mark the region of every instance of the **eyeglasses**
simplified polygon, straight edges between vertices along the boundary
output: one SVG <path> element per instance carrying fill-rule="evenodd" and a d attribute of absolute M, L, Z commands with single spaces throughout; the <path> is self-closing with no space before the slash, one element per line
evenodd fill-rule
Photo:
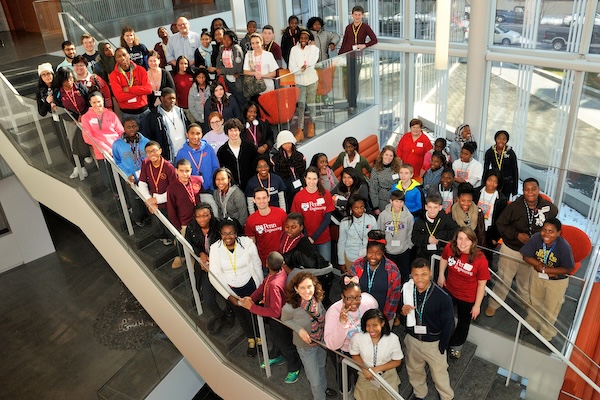
<path fill-rule="evenodd" d="M 222 123 L 222 121 L 220 120 L 213 120 L 215 121 L 210 121 L 211 126 L 212 125 Z"/>
<path fill-rule="evenodd" d="M 344 296 L 344 299 L 349 302 L 360 301 L 361 301 L 362 297 L 361 295 L 356 295 L 358 296 Z"/>
<path fill-rule="evenodd" d="M 257 165 L 257 169 L 269 169 L 269 166 L 267 165 Z"/>
<path fill-rule="evenodd" d="M 158 148 L 153 148 L 155 149 L 148 149 L 146 150 L 146 154 L 154 154 L 160 151 L 159 150 Z"/>
<path fill-rule="evenodd" d="M 229 232 L 222 232 L 219 234 L 223 237 L 228 236 L 235 236 L 236 234 L 236 232 L 235 231 L 231 231 Z"/>

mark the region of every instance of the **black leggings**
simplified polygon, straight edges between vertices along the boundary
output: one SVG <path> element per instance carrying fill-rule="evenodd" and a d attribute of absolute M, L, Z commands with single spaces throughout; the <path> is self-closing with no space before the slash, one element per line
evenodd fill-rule
<path fill-rule="evenodd" d="M 460 300 L 451 295 L 453 302 L 457 309 L 458 322 L 452 336 L 450 340 L 450 347 L 458 347 L 462 346 L 465 342 L 468 335 L 470 325 L 471 321 L 471 312 L 474 302 L 468 302 Z"/>

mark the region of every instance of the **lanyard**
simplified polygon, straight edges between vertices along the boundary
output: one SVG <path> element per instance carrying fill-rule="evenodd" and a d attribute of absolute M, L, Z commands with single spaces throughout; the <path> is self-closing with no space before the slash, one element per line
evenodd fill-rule
<path fill-rule="evenodd" d="M 373 366 L 374 368 L 377 364 L 377 356 L 378 346 L 379 342 L 373 346 Z"/>
<path fill-rule="evenodd" d="M 200 173 L 200 169 L 204 153 L 202 152 L 200 152 L 200 156 L 199 161 L 200 162 L 196 163 L 194 158 L 191 152 L 189 151 L 188 150 L 189 157 L 190 155 L 191 160 L 195 167 L 198 172 L 199 173 Z"/>
<path fill-rule="evenodd" d="M 396 215 L 393 209 L 391 209 L 392 216 L 393 220 L 394 233 L 393 234 L 394 238 L 398 233 L 401 215 L 401 210 L 398 214 L 396 219 Z"/>
<path fill-rule="evenodd" d="M 357 236 L 360 239 L 361 243 L 361 248 L 364 248 L 364 239 L 366 235 L 364 234 L 365 226 L 365 218 L 361 217 L 362 218 L 351 217 L 354 219 L 354 223 L 352 225 Z M 357 222 L 360 220 L 362 222 L 362 226 L 360 230 L 357 226 Z"/>
<path fill-rule="evenodd" d="M 284 254 L 291 250 L 292 247 L 296 245 L 296 243 L 303 235 L 300 234 L 291 240 L 288 245 L 289 236 L 288 235 L 284 235 L 286 236 L 282 247 L 282 253 Z"/>
<path fill-rule="evenodd" d="M 271 48 L 272 48 L 274 42 L 272 40 L 268 46 L 266 45 L 264 45 L 264 49 L 267 51 L 271 52 Z"/>
<path fill-rule="evenodd" d="M 434 231 L 430 230 L 428 221 L 426 221 L 426 227 L 428 231 L 430 236 L 434 236 L 435 231 L 436 231 L 439 224 L 441 220 L 441 217 L 437 222 L 433 230 Z"/>
<path fill-rule="evenodd" d="M 133 72 L 131 69 L 132 67 L 130 66 L 130 70 L 126 72 L 119 66 L 119 71 L 125 76 L 129 87 L 132 87 L 134 82 L 134 77 Z"/>
<path fill-rule="evenodd" d="M 269 193 L 270 196 L 271 194 L 271 177 L 269 172 L 267 182 L 267 187 L 264 186 L 261 179 L 257 173 L 257 178 L 259 183 L 261 187 L 267 189 L 267 190 Z"/>
<path fill-rule="evenodd" d="M 498 159 L 498 154 L 496 150 L 495 145 L 493 150 L 494 152 L 494 158 L 499 171 L 500 169 L 501 171 L 505 152 L 505 150 L 504 148 L 500 154 L 500 156 Z"/>
<path fill-rule="evenodd" d="M 354 24 L 352 24 L 352 29 L 354 36 L 354 43 L 355 45 L 358 44 L 358 34 L 362 25 L 362 21 L 355 30 Z"/>
<path fill-rule="evenodd" d="M 195 206 L 196 205 L 196 201 L 192 184 L 191 180 L 190 178 L 187 185 L 182 183 L 182 184 L 186 190 L 187 193 L 190 200 L 194 205 Z"/>
<path fill-rule="evenodd" d="M 217 100 L 217 102 L 216 106 L 217 110 L 222 117 L 223 115 L 223 110 L 224 106 L 223 103 Z"/>
<path fill-rule="evenodd" d="M 377 269 L 378 269 L 379 265 L 372 271 L 372 276 L 371 274 L 371 270 L 370 265 L 367 265 L 367 271 L 368 289 L 368 293 L 371 293 L 371 288 L 372 290 L 373 283 Z"/>
<path fill-rule="evenodd" d="M 80 114 L 81 114 L 81 112 L 79 108 L 76 99 L 76 95 L 74 87 L 71 91 L 64 90 L 65 93 L 75 108 L 77 113 Z M 77 94 L 80 94 L 78 90 Z"/>
<path fill-rule="evenodd" d="M 204 233 L 204 245 L 206 254 L 209 254 L 209 247 L 210 249 L 209 242 L 208 231 L 205 235 Z"/>
<path fill-rule="evenodd" d="M 417 289 L 415 285 L 414 290 L 414 296 L 415 312 L 418 314 L 421 324 L 423 323 L 423 319 L 424 307 L 427 300 L 429 291 L 432 286 L 431 282 L 425 293 L 422 304 L 421 304 L 420 308 L 418 307 L 417 298 Z"/>
<path fill-rule="evenodd" d="M 132 153 L 133 158 L 136 165 L 136 166 L 140 167 L 141 165 L 141 155 L 139 150 L 139 146 L 138 142 L 133 142 L 135 143 L 130 143 L 130 146 Z"/>
<path fill-rule="evenodd" d="M 263 304 L 265 303 L 267 291 L 268 285 L 268 283 L 272 275 L 269 274 L 265 279 L 263 287 L 263 295 L 261 300 L 260 303 Z"/>
<path fill-rule="evenodd" d="M 550 255 L 553 251 L 554 248 L 556 244 L 556 240 L 555 243 L 551 246 L 549 250 L 548 251 L 545 243 L 543 243 L 543 264 L 547 265 L 547 262 Z"/>
<path fill-rule="evenodd" d="M 257 127 L 253 125 L 250 127 L 245 129 L 247 129 L 247 130 L 251 135 L 253 139 L 253 141 L 256 147 L 258 147 L 257 134 Z"/>
<path fill-rule="evenodd" d="M 525 200 L 524 201 L 524 202 L 526 209 L 527 214 L 529 231 L 529 235 L 532 236 L 533 232 L 532 231 L 534 218 L 537 213 L 537 207 L 533 210 L 532 211 Z"/>
<path fill-rule="evenodd" d="M 236 274 L 237 276 L 237 258 L 236 254 L 237 248 L 237 244 L 234 244 L 233 259 L 232 259 L 230 250 L 226 248 L 227 253 L 228 257 L 233 269 L 235 275 Z"/>
<path fill-rule="evenodd" d="M 150 172 L 151 178 L 155 186 L 155 193 L 159 192 L 158 184 L 160 180 L 161 177 L 164 164 L 164 158 L 161 158 L 161 163 L 160 168 L 156 177 L 157 178 L 155 178 L 152 170 L 156 168 L 152 165 L 150 165 Z"/>
<path fill-rule="evenodd" d="M 97 116 L 98 124 L 98 125 L 100 129 L 100 131 L 102 131 L 102 127 L 103 119 L 105 114 L 103 111 L 102 113 L 98 118 Z"/>
<path fill-rule="evenodd" d="M 291 38 L 293 42 L 293 45 L 296 45 L 296 39 L 294 34 L 291 29 L 288 28 L 288 31 Z"/>

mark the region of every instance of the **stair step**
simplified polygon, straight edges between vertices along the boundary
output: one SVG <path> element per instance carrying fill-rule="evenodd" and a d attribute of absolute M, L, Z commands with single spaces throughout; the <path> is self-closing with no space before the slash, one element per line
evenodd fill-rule
<path fill-rule="evenodd" d="M 175 269 L 171 268 L 172 260 L 170 260 L 158 268 L 154 272 L 155 275 L 164 287 L 171 290 L 176 300 L 182 299 L 181 305 L 186 309 L 192 306 L 194 304 L 189 302 L 189 300 L 192 296 L 192 292 L 187 275 L 187 269 L 185 263 L 181 268 Z"/>
<path fill-rule="evenodd" d="M 505 387 L 505 380 L 506 378 L 500 375 L 497 375 L 485 400 L 517 400 L 521 398 L 521 395 L 525 387 L 516 382 L 512 380 L 509 381 L 509 385 Z"/>
<path fill-rule="evenodd" d="M 166 246 L 159 240 L 156 240 L 141 249 L 140 256 L 146 265 L 153 270 L 159 267 L 175 257 L 178 254 L 174 245 Z"/>
<path fill-rule="evenodd" d="M 126 239 L 131 246 L 135 249 L 138 250 L 146 246 L 152 242 L 156 240 L 152 234 L 151 222 L 147 219 L 145 227 L 137 227 L 134 223 L 134 235 L 131 236 L 127 235 Z"/>
<path fill-rule="evenodd" d="M 473 357 L 473 358 L 465 370 L 462 378 L 458 383 L 455 389 L 455 399 L 474 400 L 478 400 L 485 399 L 489 392 L 497 376 L 498 366 L 484 360 L 478 357 Z"/>
<path fill-rule="evenodd" d="M 19 144 L 27 156 L 32 157 L 44 152 L 40 139 L 36 137 Z M 46 144 L 48 149 L 55 147 L 59 147 L 58 139 L 55 134 L 51 133 L 45 135 Z"/>
<path fill-rule="evenodd" d="M 456 387 L 459 382 L 466 372 L 469 365 L 473 358 L 475 357 L 475 353 L 477 349 L 477 346 L 469 342 L 465 342 L 461 352 L 461 356 L 458 360 L 451 357 L 448 357 L 450 383 L 452 388 Z"/>

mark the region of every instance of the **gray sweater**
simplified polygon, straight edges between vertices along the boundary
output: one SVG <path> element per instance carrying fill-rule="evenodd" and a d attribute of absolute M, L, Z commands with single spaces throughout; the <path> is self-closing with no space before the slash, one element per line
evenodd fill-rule
<path fill-rule="evenodd" d="M 217 218 L 224 218 L 228 217 L 238 220 L 243 227 L 248 217 L 248 210 L 245 197 L 243 191 L 236 185 L 232 185 L 225 196 L 221 196 L 220 190 L 216 188 L 213 192 L 213 197 L 218 207 L 219 214 Z"/>
<path fill-rule="evenodd" d="M 308 349 L 314 347 L 307 344 L 300 338 L 299 333 L 301 329 L 305 329 L 309 334 L 311 330 L 311 324 L 312 318 L 308 312 L 301 308 L 293 308 L 291 304 L 286 303 L 282 310 L 281 319 L 286 326 L 293 330 L 293 342 L 296 347 L 302 349 Z M 324 317 L 326 312 L 321 302 L 319 302 L 319 313 Z"/>
<path fill-rule="evenodd" d="M 371 172 L 369 184 L 371 201 L 374 208 L 378 208 L 382 211 L 389 205 L 390 195 L 390 190 L 399 180 L 399 174 L 390 167 L 377 171 L 375 167 Z"/>

